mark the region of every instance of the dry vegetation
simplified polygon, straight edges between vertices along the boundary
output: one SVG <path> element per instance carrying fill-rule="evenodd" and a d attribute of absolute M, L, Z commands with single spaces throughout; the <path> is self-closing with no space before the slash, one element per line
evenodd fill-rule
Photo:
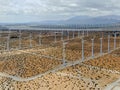
<path fill-rule="evenodd" d="M 61 62 L 53 59 L 42 58 L 38 56 L 29 54 L 19 54 L 17 55 L 13 55 L 2 57 L 0 59 L 0 72 L 2 72 L 7 73 L 11 75 L 23 77 L 26 78 L 24 77 L 29 77 L 37 75 L 41 73 L 43 73 L 47 71 L 52 69 L 61 64 Z"/>
<path fill-rule="evenodd" d="M 84 64 L 82 63 L 77 65 L 69 67 L 68 67 L 64 69 L 54 73 L 53 74 L 51 73 L 40 78 L 37 78 L 33 80 L 22 82 L 11 80 L 13 79 L 5 78 L 6 79 L 1 78 L 2 82 L 1 80 L 0 84 L 1 82 L 0 86 L 1 90 L 2 88 L 6 89 L 8 88 L 14 90 L 29 90 L 27 89 L 36 90 L 68 90 L 102 90 L 109 84 L 117 80 L 120 76 L 119 74 L 116 74 L 107 70 L 106 70 L 99 68 L 100 69 L 93 67 L 89 66 L 89 64 Z M 106 58 L 106 56 L 101 57 L 104 58 Z M 114 58 L 110 58 L 111 60 Z M 93 61 L 95 60 L 90 60 Z M 115 63 L 114 61 L 113 63 Z"/>
<path fill-rule="evenodd" d="M 111 69 L 112 70 L 116 70 L 120 72 L 120 56 L 119 55 L 120 49 L 118 49 L 118 50 L 114 52 L 109 55 L 106 55 L 102 57 L 98 58 L 96 58 L 96 59 L 85 62 L 85 64 L 95 66 L 102 68 Z"/>
<path fill-rule="evenodd" d="M 119 73 L 117 74 L 108 70 L 109 69 L 113 71 L 115 70 L 119 72 L 120 72 L 120 49 L 119 49 L 108 55 L 105 55 L 101 57 L 88 61 L 86 61 L 83 63 L 68 67 L 54 73 L 51 73 L 35 79 L 28 81 L 21 82 L 19 81 L 15 81 L 9 78 L 6 78 L 0 77 L 0 90 L 52 90 L 102 90 L 109 84 L 115 81 L 119 78 L 120 78 L 120 74 Z M 62 62 L 62 61 L 57 60 L 62 58 L 62 42 L 54 43 L 54 36 L 51 36 L 43 35 L 48 37 L 42 37 L 42 46 L 34 47 L 34 48 L 16 51 L 13 51 L 4 53 L 4 52 L 0 53 L 0 72 L 3 72 L 14 76 L 18 76 L 24 78 L 26 78 L 34 76 L 45 72 L 55 68 L 63 63 Z M 80 60 L 81 58 L 81 51 L 82 49 L 81 38 L 77 38 L 73 40 L 69 40 L 67 45 L 65 49 L 66 57 L 65 57 L 67 61 L 73 61 Z M 93 33 L 89 36 L 84 38 L 85 42 L 84 43 L 84 54 L 85 58 L 90 57 L 91 55 L 92 44 L 91 43 L 91 39 L 94 38 L 94 54 L 96 55 L 100 53 L 100 37 L 101 37 L 99 33 Z M 108 37 L 104 35 L 103 42 L 103 53 L 107 52 L 108 48 Z M 36 37 L 36 34 L 37 33 L 33 34 L 32 43 L 33 46 L 39 44 L 39 39 L 37 35 Z M 26 39 L 22 40 L 22 47 L 29 47 L 30 42 L 29 39 Z M 20 45 L 18 43 L 18 37 L 15 41 L 11 41 L 10 46 L 14 48 Z M 112 50 L 114 47 L 114 37 L 111 37 L 110 42 L 110 49 Z M 57 59 L 52 59 L 43 57 L 44 56 L 49 56 L 55 58 L 59 58 Z M 61 40 L 61 36 L 60 35 L 56 36 L 57 40 Z M 117 39 L 117 47 L 119 47 L 119 43 L 118 42 L 120 39 L 118 36 Z M 25 37 L 26 35 L 29 36 L 29 33 L 27 33 L 22 35 Z M 70 33 L 70 38 L 72 38 L 72 33 Z M 66 35 L 63 39 L 67 39 Z M 77 37 L 77 35 L 75 32 L 75 36 Z M 47 44 L 48 46 L 45 45 Z"/>

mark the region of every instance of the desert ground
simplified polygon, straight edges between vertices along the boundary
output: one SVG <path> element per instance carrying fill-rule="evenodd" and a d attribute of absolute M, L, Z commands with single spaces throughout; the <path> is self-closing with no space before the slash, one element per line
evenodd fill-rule
<path fill-rule="evenodd" d="M 108 54 L 108 37 L 105 32 L 102 38 L 102 55 L 100 52 L 101 44 L 100 40 L 101 36 L 101 32 L 91 33 L 88 35 L 82 36 L 78 37 L 77 32 L 75 32 L 74 39 L 71 31 L 69 38 L 68 40 L 68 36 L 62 36 L 63 40 L 61 40 L 61 36 L 59 33 L 56 37 L 56 41 L 58 42 L 54 42 L 55 38 L 54 34 L 42 34 L 41 39 L 38 38 L 40 38 L 38 33 L 32 33 L 32 39 L 30 39 L 29 33 L 22 33 L 21 48 L 22 49 L 18 49 L 20 41 L 19 37 L 12 37 L 18 35 L 16 34 L 12 34 L 10 40 L 9 45 L 10 51 L 4 51 L 2 47 L 1 46 L 0 59 L 0 90 L 116 90 L 119 88 L 120 84 L 119 85 L 120 73 L 120 37 L 116 37 L 116 45 L 115 42 L 115 37 L 111 35 L 110 40 L 110 51 Z M 4 45 L 6 50 L 6 36 L 8 35 L 4 35 L 1 39 L 1 45 Z M 82 60 L 83 55 L 82 52 L 82 44 L 84 44 L 84 60 Z M 92 48 L 92 40 L 90 39 L 94 39 L 94 48 Z M 67 43 L 63 49 L 63 44 L 64 42 L 68 42 Z M 94 56 L 92 56 L 92 50 L 94 50 Z M 41 45 L 39 45 L 39 40 L 41 40 Z M 84 43 L 82 43 L 82 40 L 84 40 Z"/>

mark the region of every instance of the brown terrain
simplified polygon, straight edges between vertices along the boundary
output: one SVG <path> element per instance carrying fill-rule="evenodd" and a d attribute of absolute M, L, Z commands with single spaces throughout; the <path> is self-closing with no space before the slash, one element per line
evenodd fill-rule
<path fill-rule="evenodd" d="M 91 57 L 92 43 L 91 39 L 94 38 L 94 55 L 96 56 L 100 54 L 100 37 L 101 37 L 99 33 L 95 33 L 84 37 L 84 55 L 85 59 L 84 62 L 78 63 L 74 65 L 69 66 L 69 63 L 79 61 L 81 61 L 82 55 L 81 50 L 82 52 L 82 43 L 81 38 L 82 37 L 78 38 L 76 32 L 75 35 L 75 39 L 67 41 L 68 43 L 65 48 L 65 59 L 68 64 L 65 68 L 57 70 L 57 71 L 44 74 L 46 72 L 51 70 L 51 71 L 60 66 L 64 63 L 62 61 L 63 55 L 62 57 L 63 49 L 63 45 L 62 41 L 57 41 L 59 42 L 54 43 L 54 36 L 43 35 L 42 40 L 42 44 L 44 45 L 38 46 L 38 40 L 39 41 L 37 36 L 34 32 L 33 37 L 31 42 L 33 47 L 29 47 L 30 41 L 29 39 L 22 39 L 23 46 L 21 47 L 26 47 L 28 48 L 23 48 L 20 50 L 15 50 L 8 52 L 1 52 L 0 55 L 0 75 L 4 73 L 10 76 L 13 76 L 13 78 L 4 76 L 0 76 L 0 85 L 0 90 L 102 90 L 110 84 L 114 82 L 120 78 L 120 49 L 118 48 L 120 44 L 119 41 L 120 41 L 120 37 L 117 37 L 116 42 L 117 40 L 116 47 L 117 49 L 112 52 L 108 54 L 106 54 L 108 49 L 108 37 L 104 35 L 103 42 L 103 55 L 99 57 L 87 60 L 88 57 Z M 15 48 L 19 46 L 19 40 L 17 37 L 15 40 L 11 39 L 10 48 Z M 114 37 L 111 36 L 110 41 L 110 50 L 114 50 Z M 60 34 L 59 36 L 58 34 L 57 39 L 57 40 L 61 40 Z M 29 33 L 27 34 L 23 34 L 24 38 L 27 35 L 29 38 Z M 14 76 L 18 78 L 20 78 L 17 80 L 15 80 Z M 42 74 L 44 75 L 37 77 L 37 75 L 39 75 Z M 64 39 L 68 39 L 65 35 Z M 71 33 L 70 38 L 72 38 L 72 34 Z M 21 77 L 23 81 L 19 80 Z M 5 43 L 3 39 L 2 43 Z M 44 36 L 48 36 L 47 38 Z"/>

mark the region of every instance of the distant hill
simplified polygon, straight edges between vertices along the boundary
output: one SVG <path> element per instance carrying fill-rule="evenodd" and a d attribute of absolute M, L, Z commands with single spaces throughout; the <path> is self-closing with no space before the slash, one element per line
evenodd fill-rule
<path fill-rule="evenodd" d="M 62 24 L 79 24 L 83 25 L 88 24 L 86 25 L 91 24 L 89 25 L 93 24 L 91 25 L 100 24 L 109 24 L 120 23 L 120 16 L 118 15 L 111 15 L 103 16 L 93 17 L 85 15 L 81 15 L 83 16 L 77 16 L 70 18 L 66 20 L 51 20 L 36 22 L 22 23 L 16 23 L 11 25 L 40 25 L 40 24 L 44 25 L 48 25 L 53 24 L 51 25 Z M 4 24 L 5 23 L 0 23 L 0 25 L 3 25 L 8 24 L 10 23 L 6 23 Z"/>
<path fill-rule="evenodd" d="M 100 16 L 96 17 L 84 16 L 76 16 L 71 18 L 67 20 L 55 21 L 56 20 L 47 21 L 39 22 L 39 24 L 109 24 L 116 23 L 120 23 L 120 16 L 114 15 L 109 15 L 107 16 Z"/>

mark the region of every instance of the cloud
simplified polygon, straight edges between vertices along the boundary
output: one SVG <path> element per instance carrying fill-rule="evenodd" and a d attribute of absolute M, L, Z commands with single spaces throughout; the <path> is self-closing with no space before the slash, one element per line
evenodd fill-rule
<path fill-rule="evenodd" d="M 43 19 L 53 19 L 53 18 L 57 19 L 63 17 L 71 17 L 77 15 L 88 15 L 93 16 L 104 15 L 113 14 L 120 15 L 120 0 L 0 0 L 0 15 L 13 16 L 17 15 L 22 17 L 23 16 L 29 16 L 38 17 L 38 16 Z"/>

